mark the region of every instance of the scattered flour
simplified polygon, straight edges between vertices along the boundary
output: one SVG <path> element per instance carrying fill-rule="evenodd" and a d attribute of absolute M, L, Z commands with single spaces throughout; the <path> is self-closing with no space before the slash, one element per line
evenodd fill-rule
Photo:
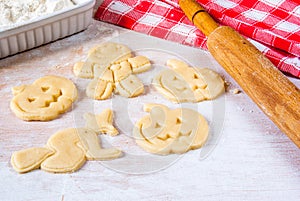
<path fill-rule="evenodd" d="M 45 15 L 67 8 L 71 7 L 76 5 L 70 0 L 13 0 L 15 1 L 9 0 L 0 0 L 0 32 L 11 27 L 25 22 L 41 16 Z"/>

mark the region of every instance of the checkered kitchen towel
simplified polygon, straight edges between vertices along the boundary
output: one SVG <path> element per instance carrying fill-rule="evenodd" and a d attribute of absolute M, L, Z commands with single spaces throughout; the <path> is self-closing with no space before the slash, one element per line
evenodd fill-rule
<path fill-rule="evenodd" d="M 222 25 L 231 26 L 247 38 L 261 51 L 282 71 L 300 78 L 300 7 L 299 0 L 197 0 L 208 12 L 212 16 Z M 95 15 L 95 19 L 101 20 L 137 31 L 161 38 L 200 48 L 207 49 L 206 44 L 207 39 L 187 18 L 181 10 L 178 4 L 178 0 L 104 0 L 98 9 Z"/>

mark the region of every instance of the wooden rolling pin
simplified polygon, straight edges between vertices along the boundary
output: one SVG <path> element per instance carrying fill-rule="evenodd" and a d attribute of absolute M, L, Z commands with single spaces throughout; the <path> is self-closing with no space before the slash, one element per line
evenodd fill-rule
<path fill-rule="evenodd" d="M 244 91 L 275 124 L 300 148 L 300 90 L 291 82 L 254 46 L 232 28 L 225 26 L 219 26 L 199 4 L 193 0 L 180 0 L 179 4 L 181 8 L 187 16 L 208 38 L 207 45 L 210 52 L 218 62 L 236 81 Z"/>

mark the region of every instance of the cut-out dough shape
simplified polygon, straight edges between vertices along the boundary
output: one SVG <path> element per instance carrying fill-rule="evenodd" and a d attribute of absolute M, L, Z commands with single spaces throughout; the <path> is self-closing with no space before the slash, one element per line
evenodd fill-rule
<path fill-rule="evenodd" d="M 23 85 L 12 88 L 12 92 L 14 96 L 10 103 L 10 107 L 17 117 L 23 120 L 29 121 L 33 120 L 46 121 L 54 119 L 60 114 L 64 113 L 70 108 L 77 97 L 77 91 L 76 87 L 73 82 L 66 78 L 57 76 L 46 76 L 38 79 L 31 85 Z"/>
<path fill-rule="evenodd" d="M 184 102 L 197 102 L 205 100 L 210 100 L 215 98 L 221 94 L 225 92 L 224 82 L 222 78 L 215 72 L 209 69 L 205 68 L 202 69 L 190 67 L 185 63 L 181 61 L 175 59 L 167 60 L 167 64 L 171 69 L 164 70 L 159 73 L 153 80 L 153 84 L 156 89 L 166 98 L 172 101 L 177 103 Z"/>
<path fill-rule="evenodd" d="M 133 131 L 133 135 L 138 145 L 148 152 L 156 154 L 165 155 L 174 153 L 177 154 L 181 154 L 193 149 L 199 148 L 206 142 L 209 131 L 209 127 L 207 122 L 203 116 L 194 110 L 183 108 L 175 109 L 173 110 L 163 105 L 157 104 L 144 104 L 144 110 L 150 113 L 139 120 L 136 124 Z"/>
<path fill-rule="evenodd" d="M 17 172 L 22 173 L 28 172 L 35 169 L 41 168 L 41 169 L 49 172 L 58 173 L 73 172 L 77 170 L 88 160 L 111 160 L 120 157 L 123 153 L 119 150 L 114 148 L 106 149 L 101 148 L 100 141 L 97 135 L 98 131 L 102 132 L 106 131 L 116 133 L 116 129 L 112 125 L 112 111 L 106 109 L 104 112 L 96 116 L 98 120 L 104 122 L 97 122 L 100 128 L 95 130 L 94 127 L 90 128 L 70 128 L 59 131 L 50 137 L 45 147 L 35 147 L 18 151 L 12 154 L 11 161 L 12 166 Z M 90 126 L 91 122 L 86 125 Z M 87 119 L 88 122 L 90 119 Z"/>
<path fill-rule="evenodd" d="M 133 74 L 145 72 L 151 68 L 151 64 L 148 58 L 141 56 L 132 57 L 132 54 L 129 48 L 123 45 L 115 43 L 104 43 L 89 51 L 88 57 L 85 62 L 79 62 L 75 64 L 73 70 L 75 75 L 82 78 L 94 78 L 88 85 L 86 91 L 87 96 L 97 100 L 103 100 L 109 98 L 113 92 L 117 93 L 125 97 L 136 97 L 144 92 L 144 86 L 140 79 Z"/>
<path fill-rule="evenodd" d="M 105 109 L 101 114 L 97 115 L 91 114 L 92 113 L 87 113 L 83 116 L 86 120 L 86 127 L 93 129 L 96 132 L 107 134 L 114 136 L 119 134 L 118 130 L 113 126 L 113 114 L 112 110 L 108 109 Z"/>

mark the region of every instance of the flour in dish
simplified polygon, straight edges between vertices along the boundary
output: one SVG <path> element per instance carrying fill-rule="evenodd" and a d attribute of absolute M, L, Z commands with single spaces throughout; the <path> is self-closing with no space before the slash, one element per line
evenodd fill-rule
<path fill-rule="evenodd" d="M 7 0 L 0 0 L 0 31 L 8 28 L 25 22 L 36 18 L 42 16 L 71 7 L 75 6 L 74 2 L 70 0 L 13 0 L 15 1 Z"/>

